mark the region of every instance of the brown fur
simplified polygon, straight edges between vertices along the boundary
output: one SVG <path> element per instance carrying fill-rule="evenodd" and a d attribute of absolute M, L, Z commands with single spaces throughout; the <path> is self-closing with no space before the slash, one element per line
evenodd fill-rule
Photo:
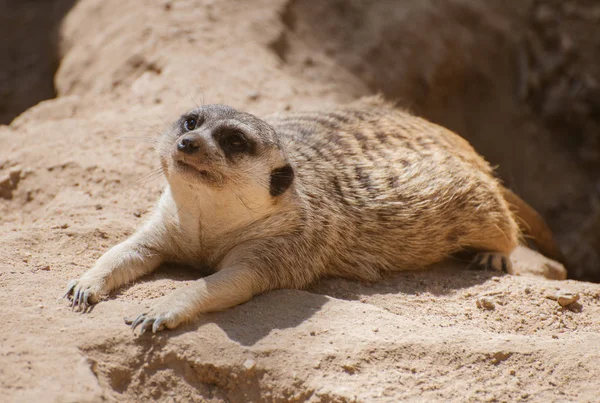
<path fill-rule="evenodd" d="M 176 261 L 194 266 L 202 264 L 214 267 L 215 273 L 168 296 L 165 300 L 132 321 L 133 328 L 141 324 L 142 331 L 172 328 L 204 312 L 227 308 L 246 301 L 256 294 L 279 288 L 301 288 L 324 276 L 339 276 L 356 279 L 376 280 L 384 271 L 420 269 L 466 249 L 484 252 L 474 261 L 480 265 L 510 270 L 508 256 L 518 243 L 520 231 L 505 197 L 506 191 L 494 177 L 490 167 L 465 140 L 446 129 L 396 109 L 377 98 L 368 98 L 340 108 L 326 111 L 274 115 L 264 121 L 224 106 L 209 105 L 190 112 L 181 119 L 162 137 L 158 148 L 164 172 L 169 183 L 152 218 L 128 240 L 107 252 L 92 269 L 70 284 L 68 294 L 73 295 L 73 306 L 86 307 L 117 287 L 155 269 L 163 261 Z M 220 139 L 232 130 L 243 133 L 249 144 L 246 151 L 228 154 Z M 195 143 L 195 152 L 184 153 L 176 147 L 186 138 Z M 195 128 L 187 132 L 188 123 Z"/>

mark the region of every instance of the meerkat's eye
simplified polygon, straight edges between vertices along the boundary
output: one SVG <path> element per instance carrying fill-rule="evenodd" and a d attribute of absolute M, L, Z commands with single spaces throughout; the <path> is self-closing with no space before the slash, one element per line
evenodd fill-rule
<path fill-rule="evenodd" d="M 219 143 L 223 150 L 227 153 L 241 153 L 249 151 L 250 145 L 244 134 L 236 130 L 227 130 L 220 134 Z"/>
<path fill-rule="evenodd" d="M 192 117 L 190 117 L 185 120 L 183 124 L 183 129 L 184 127 L 185 131 L 191 131 L 196 129 L 198 122 L 196 118 Z"/>

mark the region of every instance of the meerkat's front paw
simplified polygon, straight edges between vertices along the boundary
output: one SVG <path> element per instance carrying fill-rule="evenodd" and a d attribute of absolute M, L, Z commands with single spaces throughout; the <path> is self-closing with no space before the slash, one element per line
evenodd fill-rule
<path fill-rule="evenodd" d="M 512 269 L 512 264 L 509 257 L 502 253 L 494 252 L 482 252 L 477 254 L 471 263 L 469 264 L 468 269 L 473 270 L 491 270 L 503 272 L 508 274 Z"/>
<path fill-rule="evenodd" d="M 76 307 L 82 312 L 86 312 L 90 306 L 97 303 L 100 299 L 102 288 L 102 284 L 98 281 L 87 279 L 84 276 L 80 279 L 72 280 L 68 283 L 66 292 L 62 298 L 68 298 L 71 302 L 72 310 Z"/>
<path fill-rule="evenodd" d="M 172 308 L 170 304 L 166 303 L 161 303 L 152 308 L 147 312 L 140 314 L 133 319 L 125 318 L 125 323 L 131 326 L 133 332 L 140 325 L 140 335 L 150 330 L 154 333 L 164 330 L 166 328 L 173 329 L 180 325 L 185 319 L 185 315 Z"/>

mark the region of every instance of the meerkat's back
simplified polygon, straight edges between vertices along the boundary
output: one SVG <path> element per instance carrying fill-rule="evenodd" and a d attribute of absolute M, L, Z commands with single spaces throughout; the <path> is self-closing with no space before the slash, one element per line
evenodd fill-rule
<path fill-rule="evenodd" d="M 490 166 L 465 140 L 448 130 L 395 108 L 375 98 L 367 98 L 344 107 L 313 113 L 292 113 L 275 115 L 267 120 L 276 130 L 294 166 L 300 195 L 311 215 L 312 224 L 319 229 L 317 246 L 340 252 L 330 254 L 338 273 L 355 277 L 374 277 L 379 269 L 400 270 L 421 268 L 463 249 L 497 252 L 507 256 L 516 245 L 519 235 L 518 227 Z"/>

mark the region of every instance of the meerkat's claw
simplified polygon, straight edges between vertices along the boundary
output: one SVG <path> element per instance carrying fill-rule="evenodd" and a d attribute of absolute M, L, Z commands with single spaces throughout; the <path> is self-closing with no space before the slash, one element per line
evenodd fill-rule
<path fill-rule="evenodd" d="M 78 287 L 77 289 L 75 289 L 71 302 L 71 307 L 73 311 L 76 308 L 74 307 L 78 305 L 79 296 L 81 291 Z"/>
<path fill-rule="evenodd" d="M 75 291 L 71 301 L 71 307 L 73 311 L 77 307 L 78 311 L 85 312 L 90 305 L 89 300 L 90 295 L 89 290 L 83 290 L 78 288 Z"/>
<path fill-rule="evenodd" d="M 509 273 L 512 267 L 509 257 L 504 254 L 496 252 L 483 252 L 477 254 L 473 260 L 467 268 L 471 270 L 483 270 L 487 271 L 491 270 L 498 271 L 505 273 Z"/>
<path fill-rule="evenodd" d="M 97 290 L 96 292 L 92 285 L 92 288 L 84 282 L 79 279 L 70 281 L 63 298 L 69 298 L 71 309 L 75 311 L 76 307 L 78 311 L 84 313 L 89 311 L 89 308 L 97 302 Z"/>
<path fill-rule="evenodd" d="M 75 288 L 78 282 L 78 280 L 72 280 L 68 283 L 66 291 L 62 298 L 68 298 L 72 296 Z"/>
<path fill-rule="evenodd" d="M 156 333 L 167 328 L 172 329 L 176 327 L 185 320 L 175 312 L 165 307 L 166 306 L 160 306 L 155 307 L 149 311 L 138 315 L 134 320 L 125 318 L 125 323 L 129 325 L 133 332 L 139 325 L 141 335 L 148 331 L 152 331 L 152 333 Z"/>
<path fill-rule="evenodd" d="M 165 329 L 165 326 L 166 318 L 162 317 L 159 317 L 159 318 L 155 320 L 152 326 L 152 332 L 155 333 L 159 331 L 161 331 Z"/>
<path fill-rule="evenodd" d="M 84 299 L 83 297 L 84 305 L 84 309 L 87 310 L 92 304 L 90 303 L 91 297 L 91 290 L 86 290 L 84 293 Z"/>
<path fill-rule="evenodd" d="M 155 323 L 156 319 L 154 318 L 146 318 L 142 324 L 141 323 L 140 331 L 140 335 L 145 333 L 148 330 L 152 330 L 153 328 L 153 324 Z"/>
<path fill-rule="evenodd" d="M 87 304 L 86 292 L 82 290 L 82 291 L 79 292 L 79 298 L 77 303 L 80 311 L 83 312 L 85 311 Z"/>
<path fill-rule="evenodd" d="M 151 330 L 153 334 L 154 333 L 164 330 L 167 319 L 162 315 L 150 316 L 149 318 L 146 313 L 138 315 L 134 320 L 129 319 L 125 318 L 125 323 L 131 326 L 133 332 L 140 325 L 140 336 L 146 332 Z"/>
<path fill-rule="evenodd" d="M 130 323 L 130 324 L 132 331 L 135 331 L 136 327 L 143 323 L 146 318 L 146 314 L 144 313 L 139 315 Z"/>
<path fill-rule="evenodd" d="M 163 329 L 165 319 L 160 317 L 158 318 L 152 317 L 148 317 L 146 313 L 138 315 L 134 320 L 125 318 L 125 323 L 130 326 L 133 332 L 140 325 L 140 335 L 144 334 L 146 331 L 150 330 L 154 333 Z"/>

